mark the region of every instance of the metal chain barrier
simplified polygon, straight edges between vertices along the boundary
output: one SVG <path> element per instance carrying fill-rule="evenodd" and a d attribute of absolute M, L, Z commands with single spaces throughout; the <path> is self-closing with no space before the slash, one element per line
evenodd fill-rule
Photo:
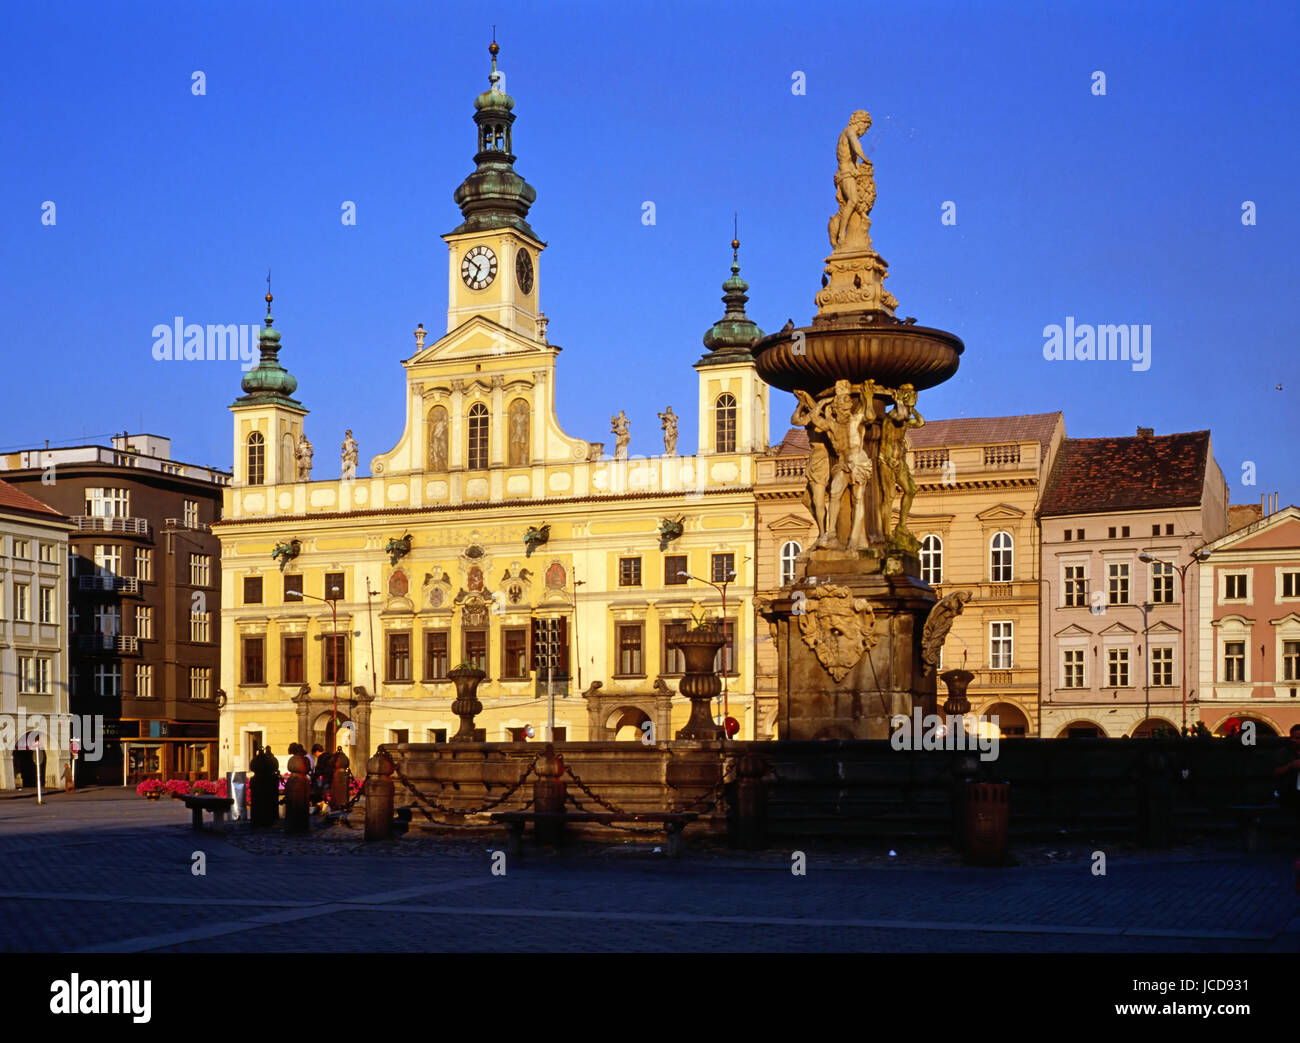
<path fill-rule="evenodd" d="M 460 808 L 446 805 L 422 792 L 402 771 L 390 752 L 388 757 L 394 764 L 394 775 L 403 786 L 417 801 L 416 807 L 431 821 L 436 821 L 421 804 L 446 815 L 461 816 L 478 814 L 500 805 L 509 799 L 526 781 L 535 771 L 537 761 L 543 754 L 538 754 L 517 781 L 502 793 L 499 797 L 474 808 Z M 443 825 L 456 826 L 463 824 L 442 822 Z"/>

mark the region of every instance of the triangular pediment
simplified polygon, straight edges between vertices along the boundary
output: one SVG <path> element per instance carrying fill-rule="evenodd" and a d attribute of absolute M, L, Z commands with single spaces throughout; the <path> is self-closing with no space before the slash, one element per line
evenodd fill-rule
<path fill-rule="evenodd" d="M 404 362 L 408 369 L 440 362 L 507 358 L 513 356 L 545 358 L 554 355 L 558 348 L 524 337 L 492 320 L 480 315 L 474 315 L 455 329 Z"/>
<path fill-rule="evenodd" d="M 976 514 L 977 521 L 986 522 L 1014 521 L 1025 517 L 1026 511 L 1005 503 L 1000 503 Z"/>
<path fill-rule="evenodd" d="M 1175 635 L 1179 632 L 1178 628 L 1166 622 L 1162 621 L 1149 627 L 1148 633 L 1152 635 Z"/>
<path fill-rule="evenodd" d="M 768 530 L 780 534 L 805 534 L 813 524 L 813 519 L 806 515 L 786 514 L 780 518 L 767 524 Z"/>
<path fill-rule="evenodd" d="M 1054 634 L 1055 638 L 1069 638 L 1092 637 L 1091 632 L 1083 628 L 1076 624 L 1073 624 Z"/>
<path fill-rule="evenodd" d="M 1101 636 L 1134 636 L 1137 632 L 1135 629 L 1121 622 L 1116 622 L 1100 631 Z"/>

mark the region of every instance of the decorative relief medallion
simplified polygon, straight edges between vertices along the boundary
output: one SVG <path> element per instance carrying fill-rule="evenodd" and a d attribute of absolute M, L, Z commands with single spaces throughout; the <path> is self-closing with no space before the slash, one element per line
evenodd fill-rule
<path fill-rule="evenodd" d="M 848 587 L 828 585 L 816 588 L 806 594 L 806 612 L 798 617 L 801 637 L 835 681 L 840 682 L 852 670 L 867 649 L 875 646 L 879 639 L 874 632 L 875 618 L 869 599 L 853 596 Z"/>

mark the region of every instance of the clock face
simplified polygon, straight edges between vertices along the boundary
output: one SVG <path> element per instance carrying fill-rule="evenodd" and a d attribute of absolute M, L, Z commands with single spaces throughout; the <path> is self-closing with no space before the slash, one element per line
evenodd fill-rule
<path fill-rule="evenodd" d="M 534 281 L 534 272 L 532 259 L 527 250 L 521 248 L 516 256 L 516 274 L 519 287 L 524 294 L 531 293 Z"/>
<path fill-rule="evenodd" d="M 462 260 L 461 271 L 462 280 L 470 289 L 481 290 L 491 284 L 497 274 L 497 259 L 493 251 L 484 244 L 471 248 Z"/>

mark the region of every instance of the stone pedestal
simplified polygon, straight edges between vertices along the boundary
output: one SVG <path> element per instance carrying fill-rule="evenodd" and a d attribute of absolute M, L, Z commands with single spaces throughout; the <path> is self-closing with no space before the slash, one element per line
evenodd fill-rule
<path fill-rule="evenodd" d="M 919 579 L 919 563 L 911 556 L 820 550 L 808 554 L 802 577 L 769 602 L 763 616 L 774 626 L 778 651 L 778 728 L 781 739 L 887 739 L 891 717 L 911 714 L 914 707 L 933 706 L 936 695 L 934 674 L 923 667 L 919 640 L 926 617 L 936 600 L 933 590 Z"/>

